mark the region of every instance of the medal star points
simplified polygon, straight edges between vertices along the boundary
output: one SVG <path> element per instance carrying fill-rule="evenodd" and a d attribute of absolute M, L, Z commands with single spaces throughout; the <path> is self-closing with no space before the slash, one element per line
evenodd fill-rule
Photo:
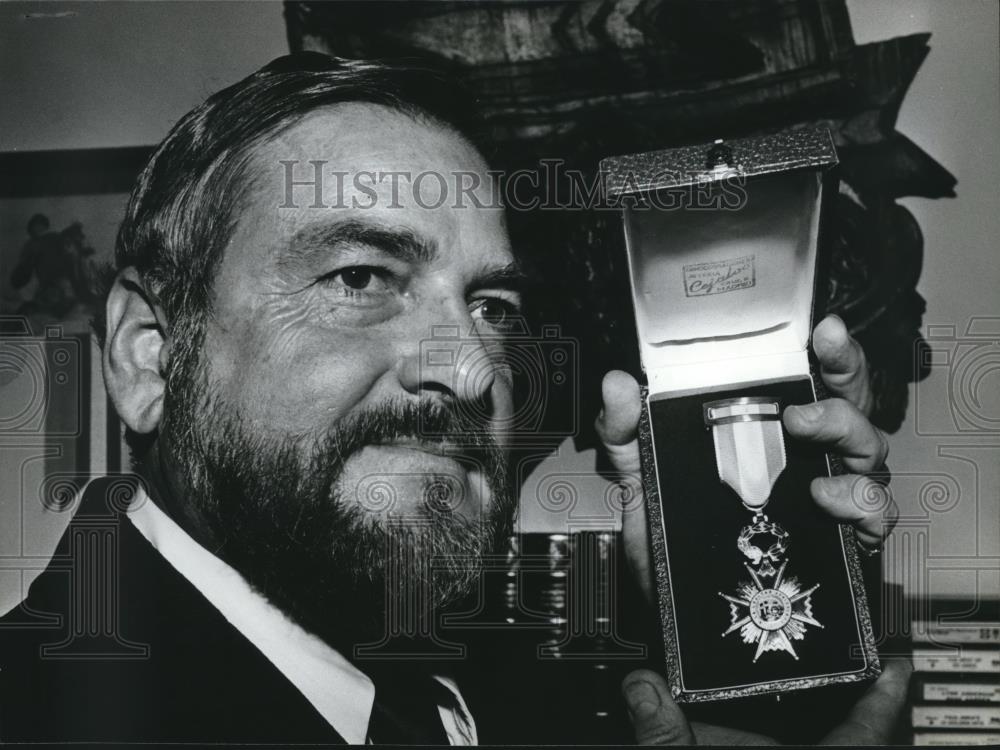
<path fill-rule="evenodd" d="M 752 584 L 742 583 L 736 597 L 719 591 L 719 596 L 729 603 L 731 624 L 721 635 L 725 637 L 738 630 L 743 641 L 748 644 L 756 644 L 754 663 L 764 654 L 771 651 L 784 651 L 798 661 L 799 657 L 793 645 L 792 640 L 804 640 L 807 626 L 823 628 L 822 624 L 813 617 L 811 596 L 819 587 L 819 583 L 804 591 L 795 578 L 782 579 L 786 565 L 782 565 L 771 586 L 767 587 L 748 565 L 747 569 L 752 578 Z"/>

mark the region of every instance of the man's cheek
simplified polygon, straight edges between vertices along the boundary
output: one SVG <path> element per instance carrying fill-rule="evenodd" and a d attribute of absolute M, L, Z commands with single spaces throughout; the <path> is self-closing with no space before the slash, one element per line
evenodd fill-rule
<path fill-rule="evenodd" d="M 327 430 L 365 400 L 384 373 L 385 365 L 378 357 L 354 355 L 350 346 L 335 347 L 331 344 L 320 349 L 288 351 L 285 357 L 271 357 L 257 364 L 249 362 L 244 365 L 242 375 L 229 382 L 229 396 L 231 402 L 241 404 L 241 413 L 252 417 L 265 430 L 291 434 L 314 433 Z"/>

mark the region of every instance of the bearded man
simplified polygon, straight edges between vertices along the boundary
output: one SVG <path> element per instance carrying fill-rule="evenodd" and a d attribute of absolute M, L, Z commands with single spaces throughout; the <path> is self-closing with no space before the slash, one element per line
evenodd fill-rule
<path fill-rule="evenodd" d="M 98 325 L 107 391 L 127 429 L 139 481 L 126 508 L 116 508 L 106 484 L 92 483 L 48 570 L 36 581 L 19 613 L 57 614 L 57 628 L 19 628 L 10 615 L 3 621 L 1 735 L 4 740 L 475 744 L 475 723 L 455 681 L 411 661 L 383 667 L 356 659 L 358 644 L 378 642 L 392 613 L 410 607 L 424 620 L 475 592 L 482 556 L 499 549 L 511 531 L 516 495 L 508 470 L 515 387 L 503 340 L 520 311 L 523 278 L 485 160 L 468 135 L 465 110 L 448 82 L 428 72 L 305 54 L 282 58 L 210 98 L 175 125 L 140 176 L 118 236 L 114 275 Z M 854 472 L 872 472 L 885 458 L 884 438 L 861 414 L 870 400 L 863 354 L 833 318 L 816 329 L 815 344 L 828 386 L 839 396 L 808 411 L 789 409 L 785 424 L 792 435 L 829 444 Z M 113 522 L 117 576 L 100 583 L 114 593 L 116 640 L 139 654 L 58 659 L 58 643 L 80 625 L 73 593 L 97 563 L 73 553 L 74 528 L 96 517 Z M 636 380 L 618 371 L 606 376 L 598 431 L 622 482 L 635 482 L 639 462 L 635 436 L 640 404 Z M 689 740 L 691 731 L 655 673 L 643 671 L 628 677 L 623 691 L 641 741 Z M 834 519 L 853 521 L 867 545 L 881 543 L 885 519 L 857 512 L 846 480 L 821 479 L 813 494 Z M 629 555 L 641 583 L 648 586 L 648 551 L 641 507 L 623 519 Z M 858 708 L 887 723 L 898 708 L 898 678 L 889 673 Z M 461 332 L 451 356 L 426 358 L 420 345 L 442 328 Z M 465 176 L 463 200 L 441 199 L 442 181 L 419 175 Z"/>

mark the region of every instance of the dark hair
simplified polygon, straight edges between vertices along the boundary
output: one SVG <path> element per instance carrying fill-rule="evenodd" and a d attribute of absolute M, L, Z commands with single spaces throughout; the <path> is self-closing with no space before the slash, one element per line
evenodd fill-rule
<path fill-rule="evenodd" d="M 213 95 L 179 121 L 156 150 L 137 181 L 117 236 L 114 265 L 103 272 L 103 303 L 117 272 L 129 266 L 137 269 L 149 294 L 160 304 L 170 324 L 197 323 L 184 334 L 198 338 L 209 307 L 214 276 L 225 245 L 232 236 L 239 210 L 251 182 L 248 168 L 255 148 L 275 137 L 313 110 L 338 103 L 359 102 L 383 105 L 417 118 L 451 127 L 479 147 L 482 135 L 469 97 L 442 71 L 421 67 L 334 58 L 314 52 L 302 52 L 278 58 L 246 78 Z M 105 335 L 105 304 L 100 305 L 92 324 L 102 347 Z M 180 346 L 197 346 L 199 342 L 184 340 Z"/>

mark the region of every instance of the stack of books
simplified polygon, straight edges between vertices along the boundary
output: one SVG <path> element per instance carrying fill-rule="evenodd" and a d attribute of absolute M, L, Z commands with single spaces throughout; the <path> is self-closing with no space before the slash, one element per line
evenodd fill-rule
<path fill-rule="evenodd" d="M 1000 620 L 995 602 L 985 607 L 980 604 L 963 610 L 969 613 L 967 618 L 950 606 L 951 613 L 912 621 L 914 675 L 912 684 L 911 713 L 914 746 L 964 745 L 1000 745 Z"/>

